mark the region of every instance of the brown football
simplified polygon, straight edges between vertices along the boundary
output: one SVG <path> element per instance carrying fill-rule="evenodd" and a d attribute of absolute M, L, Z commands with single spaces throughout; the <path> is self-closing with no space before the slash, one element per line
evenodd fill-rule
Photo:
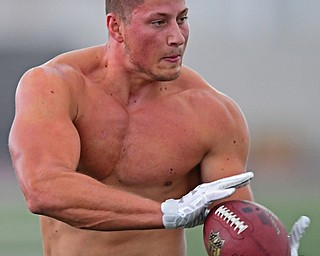
<path fill-rule="evenodd" d="M 203 233 L 204 243 L 209 256 L 290 256 L 290 249 L 288 235 L 282 223 L 278 217 L 267 208 L 254 202 L 234 200 L 232 201 L 227 201 L 215 206 L 208 215 L 203 226 Z"/>

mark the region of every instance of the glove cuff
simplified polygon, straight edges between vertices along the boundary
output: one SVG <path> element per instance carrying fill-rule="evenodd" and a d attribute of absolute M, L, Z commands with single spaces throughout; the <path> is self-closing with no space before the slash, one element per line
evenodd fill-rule
<path fill-rule="evenodd" d="M 161 210 L 163 214 L 162 218 L 163 224 L 166 229 L 173 229 L 177 228 L 178 209 L 178 201 L 173 199 L 169 199 L 167 200 L 161 204 Z"/>

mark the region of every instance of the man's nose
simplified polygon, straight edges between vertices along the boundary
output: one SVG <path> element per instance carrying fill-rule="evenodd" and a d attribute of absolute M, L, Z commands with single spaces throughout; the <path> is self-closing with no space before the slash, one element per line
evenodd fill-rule
<path fill-rule="evenodd" d="M 184 44 L 186 40 L 186 39 L 183 33 L 182 32 L 181 27 L 180 29 L 179 24 L 176 23 L 172 25 L 172 28 L 171 28 L 167 39 L 169 47 L 170 46 L 179 46 Z"/>

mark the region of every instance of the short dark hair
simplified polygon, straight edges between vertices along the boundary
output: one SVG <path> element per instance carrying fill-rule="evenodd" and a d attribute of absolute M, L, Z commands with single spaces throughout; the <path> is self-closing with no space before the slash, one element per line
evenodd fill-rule
<path fill-rule="evenodd" d="M 129 21 L 131 17 L 131 15 L 134 9 L 139 5 L 140 5 L 144 3 L 144 0 L 105 0 L 105 4 L 106 14 L 111 13 L 111 12 L 116 14 L 117 15 L 122 19 L 125 21 Z"/>

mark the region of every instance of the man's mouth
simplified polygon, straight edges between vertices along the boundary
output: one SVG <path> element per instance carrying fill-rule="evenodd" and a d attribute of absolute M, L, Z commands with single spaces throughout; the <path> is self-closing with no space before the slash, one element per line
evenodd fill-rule
<path fill-rule="evenodd" d="M 167 56 L 163 58 L 164 60 L 170 62 L 175 63 L 180 61 L 181 59 L 181 55 L 169 55 L 171 56 Z"/>

